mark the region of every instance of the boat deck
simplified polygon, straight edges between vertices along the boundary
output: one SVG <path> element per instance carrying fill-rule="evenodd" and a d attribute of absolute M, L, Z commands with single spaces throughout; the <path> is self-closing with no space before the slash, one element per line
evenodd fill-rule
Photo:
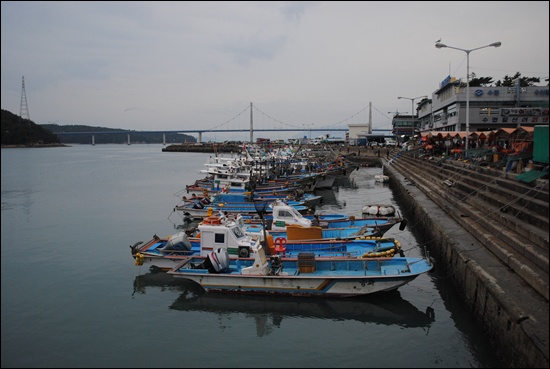
<path fill-rule="evenodd" d="M 405 258 L 381 258 L 377 259 L 339 259 L 319 261 L 312 260 L 308 265 L 300 265 L 305 261 L 301 260 L 285 260 L 282 264 L 282 268 L 278 268 L 270 275 L 276 278 L 279 276 L 286 276 L 290 277 L 295 276 L 316 278 L 339 277 L 345 278 L 362 277 L 379 277 L 404 276 L 408 275 L 413 276 L 426 272 L 426 261 L 421 259 L 423 263 L 414 263 Z M 195 258 L 190 259 L 181 263 L 172 270 L 176 273 L 187 274 L 214 274 L 205 269 L 195 268 L 205 259 Z M 254 260 L 245 260 L 242 259 L 233 261 L 227 270 L 215 274 L 227 276 L 242 276 L 241 271 L 242 269 L 253 265 Z M 266 277 L 259 274 L 257 277 Z"/>

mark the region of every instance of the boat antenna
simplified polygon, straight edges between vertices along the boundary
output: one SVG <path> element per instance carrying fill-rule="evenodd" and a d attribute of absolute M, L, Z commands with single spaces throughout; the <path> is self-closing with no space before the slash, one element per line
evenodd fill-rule
<path fill-rule="evenodd" d="M 262 200 L 255 200 L 253 201 L 254 203 L 255 209 L 260 218 L 262 224 L 263 234 L 263 242 L 264 250 L 268 249 L 267 248 L 267 239 L 266 226 L 265 217 L 267 205 L 268 205 L 266 201 Z"/>

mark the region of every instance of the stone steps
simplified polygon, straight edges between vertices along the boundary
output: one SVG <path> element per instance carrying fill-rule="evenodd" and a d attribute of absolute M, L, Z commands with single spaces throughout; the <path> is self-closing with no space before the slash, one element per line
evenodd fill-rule
<path fill-rule="evenodd" d="M 513 183 L 515 179 L 499 178 L 498 173 L 482 173 L 476 168 L 471 168 L 466 165 L 439 162 L 415 158 L 408 155 L 401 155 L 392 159 L 390 165 L 413 183 L 443 209 L 504 263 L 514 270 L 525 281 L 548 300 L 548 276 L 549 272 L 548 251 L 548 202 L 543 202 L 548 196 L 547 182 L 542 181 L 534 186 L 527 186 L 522 183 Z"/>
<path fill-rule="evenodd" d="M 455 192 L 455 197 L 478 204 L 479 210 L 487 209 L 487 215 L 495 217 L 505 227 L 513 227 L 516 232 L 544 249 L 548 252 L 548 237 L 549 221 L 548 210 L 549 206 L 548 201 L 543 200 L 548 193 L 541 186 L 529 188 L 522 186 L 502 186 L 507 182 L 511 182 L 511 180 L 496 181 L 488 176 L 479 177 L 475 170 L 462 170 L 458 172 L 449 166 L 439 167 L 428 162 L 424 165 L 433 165 L 433 169 L 430 174 L 435 176 L 452 190 L 460 190 Z"/>

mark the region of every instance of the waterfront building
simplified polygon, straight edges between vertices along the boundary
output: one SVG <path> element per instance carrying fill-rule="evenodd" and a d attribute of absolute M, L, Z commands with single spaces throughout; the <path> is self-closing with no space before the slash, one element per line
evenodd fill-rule
<path fill-rule="evenodd" d="M 469 86 L 469 103 L 470 107 L 469 128 L 470 132 L 497 130 L 501 128 L 516 128 L 524 126 L 549 125 L 549 86 L 532 86 L 522 87 L 518 86 L 509 87 L 497 87 Z M 416 110 L 412 115 L 402 114 L 396 114 L 392 119 L 393 134 L 397 137 L 405 136 L 412 137 L 417 133 L 429 131 L 466 131 L 466 87 L 458 80 L 449 76 L 440 83 L 439 88 L 432 93 L 432 97 L 421 100 L 417 105 Z"/>

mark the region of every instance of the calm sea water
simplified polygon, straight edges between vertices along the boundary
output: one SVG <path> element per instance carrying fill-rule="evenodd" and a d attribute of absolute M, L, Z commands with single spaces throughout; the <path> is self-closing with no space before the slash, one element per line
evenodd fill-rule
<path fill-rule="evenodd" d="M 129 245 L 150 239 L 154 233 L 164 236 L 175 233 L 180 217 L 173 211 L 186 185 L 201 177 L 199 173 L 210 154 L 188 153 L 162 153 L 162 145 L 98 145 L 61 148 L 1 149 L 1 239 L 2 367 L 435 367 L 502 367 L 483 334 L 442 273 L 423 275 L 395 292 L 358 299 L 261 298 L 204 294 L 196 285 L 150 272 L 134 265 Z M 367 203 L 391 203 L 400 208 L 387 184 L 375 184 L 374 175 L 381 172 L 381 168 L 362 168 L 352 173 L 349 181 L 332 190 L 319 192 L 325 200 L 317 211 L 359 215 L 361 207 Z M 414 220 L 409 219 L 407 230 L 401 231 L 396 227 L 386 234 L 399 239 L 408 256 L 421 256 L 419 242 L 409 229 L 414 227 Z"/>

